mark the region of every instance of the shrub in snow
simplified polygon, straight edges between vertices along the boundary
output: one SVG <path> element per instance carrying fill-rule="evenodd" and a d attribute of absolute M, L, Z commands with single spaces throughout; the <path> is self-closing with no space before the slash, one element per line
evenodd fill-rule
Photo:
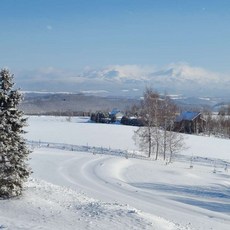
<path fill-rule="evenodd" d="M 23 184 L 29 176 L 31 172 L 27 164 L 28 156 L 30 151 L 27 147 L 24 138 L 20 135 L 24 133 L 23 128 L 26 124 L 26 120 L 23 116 L 23 112 L 18 109 L 18 106 L 21 100 L 22 96 L 17 90 L 13 90 L 13 77 L 8 70 L 4 69 L 0 71 L 0 198 L 8 198 L 14 196 L 20 195 L 23 188 Z"/>

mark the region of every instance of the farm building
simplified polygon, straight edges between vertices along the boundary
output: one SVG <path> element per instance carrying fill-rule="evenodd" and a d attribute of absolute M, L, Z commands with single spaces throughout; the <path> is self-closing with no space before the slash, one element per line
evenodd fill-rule
<path fill-rule="evenodd" d="M 177 115 L 174 125 L 174 131 L 179 132 L 191 134 L 192 133 L 198 133 L 203 132 L 206 124 L 205 118 L 204 120 L 200 112 L 195 112 L 185 111 L 187 112 L 182 112 L 178 117 Z"/>

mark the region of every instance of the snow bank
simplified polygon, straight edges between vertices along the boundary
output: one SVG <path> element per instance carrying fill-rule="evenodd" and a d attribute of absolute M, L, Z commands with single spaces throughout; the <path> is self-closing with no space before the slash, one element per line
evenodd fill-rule
<path fill-rule="evenodd" d="M 25 230 L 40 229 L 70 230 L 77 229 L 101 229 L 107 230 L 109 225 L 109 229 L 159 229 L 166 230 L 175 229 L 173 224 L 166 221 L 162 218 L 153 217 L 157 224 L 152 225 L 153 216 L 147 218 L 139 211 L 126 205 L 121 205 L 117 203 L 105 203 L 85 196 L 65 187 L 54 185 L 41 180 L 31 179 L 26 186 L 26 190 L 22 197 L 17 198 L 10 200 L 0 200 L 0 229 L 18 230 L 21 229 Z"/>

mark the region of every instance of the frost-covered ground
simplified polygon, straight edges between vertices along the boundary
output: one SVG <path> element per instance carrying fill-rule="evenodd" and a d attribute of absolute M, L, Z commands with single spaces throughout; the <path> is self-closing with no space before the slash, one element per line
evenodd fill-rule
<path fill-rule="evenodd" d="M 32 154 L 30 163 L 34 173 L 26 185 L 25 191 L 21 197 L 10 200 L 0 200 L 0 229 L 103 229 L 151 229 L 162 230 L 167 229 L 176 230 L 183 229 L 204 230 L 208 229 L 225 230 L 229 229 L 230 221 L 230 140 L 218 139 L 210 137 L 194 136 L 189 135 L 185 136 L 186 143 L 190 148 L 179 154 L 172 164 L 165 165 L 162 161 L 156 161 L 135 157 L 138 152 L 132 137 L 136 128 L 118 125 L 109 125 L 89 123 L 87 118 L 72 118 L 70 123 L 65 117 L 30 117 L 28 131 L 26 138 L 33 143 L 34 150 Z M 189 168 L 191 157 L 193 158 L 193 168 Z"/>

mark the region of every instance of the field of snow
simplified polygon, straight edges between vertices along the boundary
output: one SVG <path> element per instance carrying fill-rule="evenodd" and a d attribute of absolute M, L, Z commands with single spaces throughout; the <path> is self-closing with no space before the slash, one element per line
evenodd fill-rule
<path fill-rule="evenodd" d="M 138 149 L 132 138 L 135 127 L 116 125 L 95 124 L 88 122 L 88 118 L 81 118 L 49 117 L 42 116 L 38 117 L 29 117 L 26 137 L 33 149 L 31 156 L 30 164 L 34 173 L 26 184 L 23 196 L 9 200 L 0 200 L 0 229 L 55 229 L 137 229 L 170 230 L 204 230 L 208 229 L 225 230 L 230 228 L 230 140 L 199 136 L 185 135 L 185 141 L 188 148 L 179 154 L 172 164 L 166 164 L 162 161 L 154 161 L 137 155 Z M 193 168 L 189 167 L 193 158 Z"/>

